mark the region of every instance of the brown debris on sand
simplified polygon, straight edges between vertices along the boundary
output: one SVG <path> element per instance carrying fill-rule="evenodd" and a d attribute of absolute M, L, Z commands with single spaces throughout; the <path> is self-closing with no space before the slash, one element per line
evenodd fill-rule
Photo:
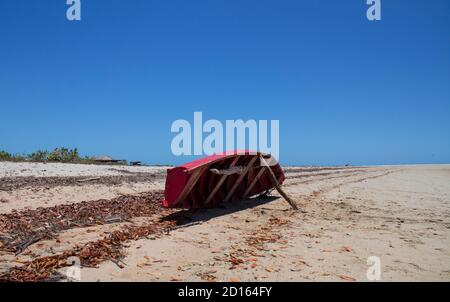
<path fill-rule="evenodd" d="M 14 282 L 55 281 L 65 277 L 57 272 L 57 269 L 72 265 L 67 261 L 71 256 L 79 257 L 82 266 L 89 267 L 95 267 L 100 263 L 104 261 L 110 260 L 119 265 L 125 256 L 122 249 L 125 242 L 148 237 L 150 235 L 161 235 L 168 231 L 177 224 L 177 220 L 165 220 L 161 219 L 155 222 L 140 226 L 126 226 L 124 229 L 112 232 L 111 234 L 97 241 L 87 243 L 82 247 L 76 247 L 59 255 L 39 258 L 26 262 L 21 266 L 15 267 L 11 269 L 6 273 L 0 276 L 0 281 Z"/>
<path fill-rule="evenodd" d="M 3 245 L 3 249 L 11 252 L 20 253 L 30 245 L 40 240 L 52 238 L 58 233 L 65 230 L 77 227 L 84 227 L 102 224 L 121 222 L 126 221 L 134 217 L 146 217 L 158 214 L 170 212 L 160 205 L 163 195 L 163 191 L 153 191 L 140 194 L 136 196 L 132 195 L 125 195 L 109 200 L 103 200 L 89 201 L 65 205 L 63 204 L 57 206 L 32 210 L 13 211 L 12 213 L 0 215 L 0 227 L 2 234 L 0 241 Z"/>

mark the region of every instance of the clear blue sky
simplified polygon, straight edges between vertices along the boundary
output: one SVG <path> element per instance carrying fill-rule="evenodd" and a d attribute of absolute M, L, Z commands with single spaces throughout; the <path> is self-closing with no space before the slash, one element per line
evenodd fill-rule
<path fill-rule="evenodd" d="M 84 155 L 108 154 L 130 160 L 143 160 L 149 163 L 181 163 L 189 158 L 176 158 L 171 154 L 170 143 L 174 135 L 169 130 L 175 118 L 193 120 L 193 111 L 202 111 L 205 119 L 280 119 L 281 152 L 282 164 L 320 165 L 328 164 L 450 163 L 450 0 L 382 0 L 382 21 L 370 23 L 366 18 L 366 0 L 291 0 L 82 0 L 82 22 L 67 22 L 65 0 L 0 0 L 0 149 L 23 153 L 60 146 L 78 147 Z"/>

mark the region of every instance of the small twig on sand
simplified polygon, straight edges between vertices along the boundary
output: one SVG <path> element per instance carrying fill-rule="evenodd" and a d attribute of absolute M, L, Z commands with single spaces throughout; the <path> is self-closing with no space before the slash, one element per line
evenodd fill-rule
<path fill-rule="evenodd" d="M 105 218 L 105 223 L 113 223 L 122 222 L 123 220 L 121 216 L 113 216 Z"/>
<path fill-rule="evenodd" d="M 166 231 L 168 232 L 182 228 L 191 226 L 196 225 L 202 224 L 204 222 L 202 221 L 195 221 L 197 222 L 192 222 L 188 223 L 175 226 L 167 229 Z"/>
<path fill-rule="evenodd" d="M 126 263 L 125 264 L 122 260 L 118 259 L 110 258 L 111 261 L 115 264 L 121 269 L 123 269 L 125 267 Z M 123 265 L 120 263 L 121 261 L 123 264 Z"/>
<path fill-rule="evenodd" d="M 46 279 L 42 280 L 44 282 L 58 282 L 62 280 L 65 280 L 72 281 L 69 279 L 63 274 L 57 271 L 54 271 L 51 276 Z"/>
<path fill-rule="evenodd" d="M 41 240 L 43 236 L 35 235 L 33 235 L 33 236 L 25 241 L 24 241 L 16 246 L 15 250 L 15 254 L 16 256 L 22 253 L 26 248 L 35 243 Z"/>
<path fill-rule="evenodd" d="M 95 178 L 90 178 L 78 180 L 77 182 L 81 183 L 84 182 L 99 180 L 102 178 L 98 177 L 93 177 Z"/>

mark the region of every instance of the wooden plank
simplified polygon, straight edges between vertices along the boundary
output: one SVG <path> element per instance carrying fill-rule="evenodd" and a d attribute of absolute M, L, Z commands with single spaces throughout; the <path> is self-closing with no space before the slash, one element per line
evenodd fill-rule
<path fill-rule="evenodd" d="M 205 202 L 205 204 L 209 204 L 214 196 L 220 188 L 225 181 L 227 179 L 228 175 L 222 175 L 218 182 L 214 188 L 210 193 Z M 239 159 L 239 156 L 236 156 L 236 157 L 232 162 L 229 167 L 234 167 L 237 163 Z"/>
<path fill-rule="evenodd" d="M 88 178 L 79 180 L 76 182 L 80 182 L 78 183 L 93 181 L 102 179 L 99 177 L 94 177 L 92 178 Z"/>
<path fill-rule="evenodd" d="M 174 203 L 174 205 L 176 205 L 180 202 L 184 200 L 190 193 L 193 188 L 196 184 L 200 177 L 204 171 L 208 166 L 205 166 L 194 171 L 191 175 L 189 179 L 182 192 Z"/>
<path fill-rule="evenodd" d="M 251 191 L 257 183 L 262 176 L 266 170 L 265 168 L 262 168 L 258 173 L 255 178 L 254 178 L 252 182 L 245 192 L 243 196 L 243 199 L 247 198 Z"/>
<path fill-rule="evenodd" d="M 297 205 L 284 191 L 281 187 L 274 173 L 270 167 L 262 156 L 260 156 L 261 165 L 265 167 L 268 172 L 269 178 L 271 180 L 272 184 L 277 190 L 284 199 L 291 205 L 294 210 L 298 210 L 298 206 Z"/>
<path fill-rule="evenodd" d="M 225 199 L 224 198 L 224 202 L 227 202 L 232 196 L 250 169 L 258 158 L 258 156 L 254 156 L 250 161 L 243 172 L 236 181 L 233 186 L 228 193 Z"/>

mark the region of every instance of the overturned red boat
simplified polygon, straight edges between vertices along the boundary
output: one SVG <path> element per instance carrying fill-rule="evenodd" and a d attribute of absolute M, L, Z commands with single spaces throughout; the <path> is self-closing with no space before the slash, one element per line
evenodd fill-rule
<path fill-rule="evenodd" d="M 258 152 L 246 151 L 232 151 L 206 157 L 168 170 L 165 187 L 165 199 L 163 202 L 163 207 L 188 208 L 203 208 L 216 206 L 222 202 L 239 200 L 259 194 L 276 187 L 282 184 L 285 179 L 284 173 L 275 158 L 268 154 Z"/>

